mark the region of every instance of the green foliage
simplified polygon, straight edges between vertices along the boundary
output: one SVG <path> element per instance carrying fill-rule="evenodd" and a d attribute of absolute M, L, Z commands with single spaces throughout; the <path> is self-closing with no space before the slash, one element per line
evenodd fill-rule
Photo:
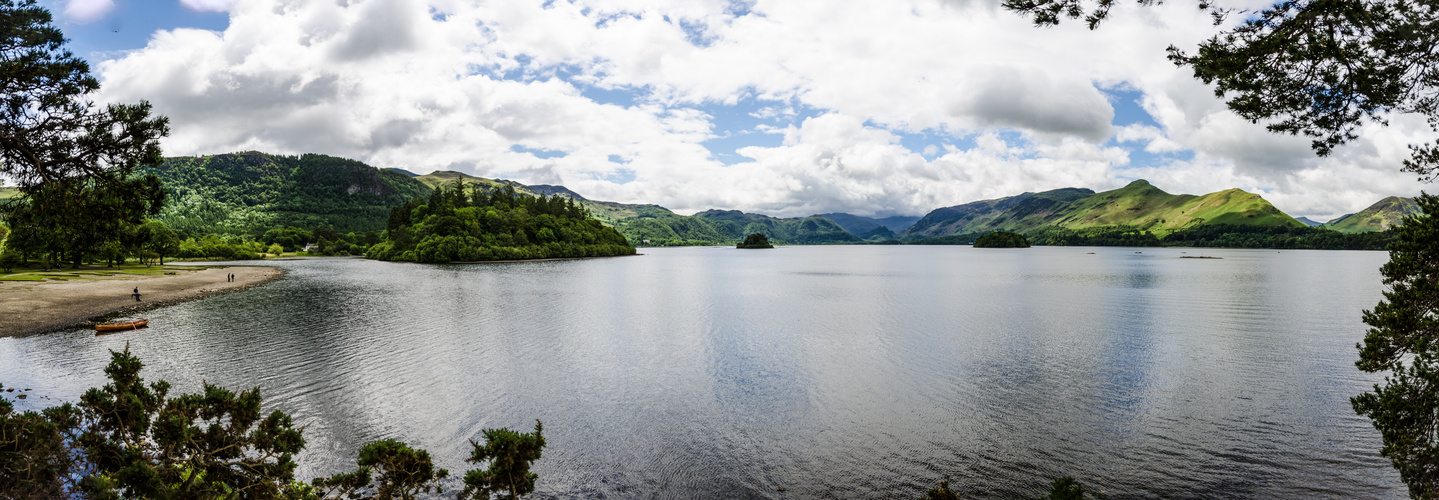
<path fill-rule="evenodd" d="M 972 245 L 982 235 L 978 233 L 963 233 L 961 234 L 954 234 L 940 237 L 913 239 L 901 242 L 907 245 Z"/>
<path fill-rule="evenodd" d="M 278 410 L 264 414 L 258 387 L 237 393 L 205 382 L 201 393 L 171 397 L 168 382 L 147 383 L 140 375 L 143 364 L 127 351 L 113 353 L 105 371 L 109 384 L 88 390 L 77 404 L 64 404 L 39 411 L 15 412 L 12 403 L 0 396 L 0 499 L 75 498 L 117 500 L 122 498 L 315 500 L 335 498 L 410 499 L 442 493 L 440 483 L 449 473 L 435 467 L 428 452 L 391 439 L 368 443 L 358 452 L 357 470 L 314 480 L 310 486 L 294 479 L 294 457 L 306 444 L 301 432 L 286 414 Z M 545 445 L 540 422 L 530 434 L 500 429 L 484 429 L 485 445 L 470 441 L 474 449 L 470 462 L 490 462 L 488 469 L 468 471 L 462 498 L 518 498 L 533 491 L 538 476 L 529 470 Z"/>
<path fill-rule="evenodd" d="M 1120 226 L 1116 227 L 1092 227 L 1081 229 L 1069 229 L 1057 227 L 1047 227 L 1030 233 L 1030 241 L 1032 245 L 1055 246 L 1114 246 L 1157 247 L 1162 245 L 1161 240 L 1151 233 L 1130 227 Z"/>
<path fill-rule="evenodd" d="M 263 249 L 263 245 L 258 242 L 250 241 L 234 236 L 208 235 L 199 239 L 191 238 L 186 239 L 180 243 L 175 257 L 190 259 L 238 260 L 248 260 L 261 258 L 259 254 Z"/>
<path fill-rule="evenodd" d="M 99 83 L 89 72 L 88 63 L 64 49 L 64 36 L 52 23 L 52 15 L 33 0 L 2 0 L 0 6 L 0 100 L 0 175 L 17 182 L 26 197 L 35 186 L 66 180 L 91 179 L 104 175 L 117 180 L 127 179 L 136 166 L 156 164 L 161 160 L 158 139 L 168 134 L 167 120 L 162 117 L 150 118 L 150 104 L 113 104 L 99 110 L 94 103 Z"/>
<path fill-rule="evenodd" d="M 508 260 L 634 255 L 635 250 L 619 232 L 589 217 L 583 207 L 568 198 L 557 196 L 530 196 L 518 194 L 509 186 L 492 192 L 456 183 L 435 190 L 428 199 L 418 198 L 391 210 L 385 240 L 367 249 L 366 256 L 377 259 L 429 262 Z"/>
<path fill-rule="evenodd" d="M 467 462 L 479 464 L 489 462 L 488 469 L 475 469 L 468 471 L 464 477 L 465 488 L 459 495 L 460 499 L 488 500 L 495 497 L 504 500 L 516 500 L 534 491 L 537 475 L 531 471 L 532 463 L 540 458 L 545 445 L 541 422 L 537 421 L 533 433 L 521 433 L 504 428 L 482 430 L 487 442 L 483 445 L 472 441 L 472 453 Z"/>
<path fill-rule="evenodd" d="M 1422 195 L 1416 200 L 1423 214 L 1409 216 L 1395 232 L 1397 237 L 1390 247 L 1390 260 L 1380 270 L 1389 289 L 1372 311 L 1364 311 L 1363 320 L 1369 326 L 1362 344 L 1357 345 L 1361 353 L 1355 366 L 1366 372 L 1381 372 L 1385 374 L 1384 384 L 1351 399 L 1355 411 L 1370 418 L 1383 437 L 1382 454 L 1390 459 L 1414 498 L 1439 498 L 1439 440 L 1434 432 L 1439 423 L 1439 344 L 1439 216 L 1439 197 Z"/>
<path fill-rule="evenodd" d="M 72 469 L 70 454 L 66 444 L 70 430 L 76 426 L 74 420 L 76 413 L 73 406 L 49 409 L 44 412 L 15 412 L 11 403 L 0 397 L 0 498 L 27 499 L 62 498 L 72 486 L 66 473 Z"/>
<path fill-rule="evenodd" d="M 744 241 L 738 244 L 736 248 L 747 249 L 762 249 L 773 248 L 773 246 L 764 234 L 759 233 L 755 233 L 747 236 Z"/>
<path fill-rule="evenodd" d="M 105 372 L 111 383 L 87 391 L 76 405 L 66 404 L 39 412 L 14 413 L 10 403 L 0 398 L 0 470 L 0 497 L 163 498 L 278 498 L 293 480 L 293 455 L 305 446 L 300 430 L 294 427 L 288 415 L 278 411 L 262 415 L 258 388 L 238 393 L 205 383 L 203 393 L 168 398 L 170 386 L 164 381 L 148 384 L 138 375 L 144 364 L 127 352 L 114 352 Z"/>
<path fill-rule="evenodd" d="M 163 266 L 165 256 L 172 256 L 178 254 L 182 242 L 177 234 L 158 220 L 151 220 L 140 226 L 136 233 L 137 240 L 143 250 L 153 254 Z"/>
<path fill-rule="evenodd" d="M 378 231 L 384 228 L 385 217 L 391 208 L 415 197 L 428 195 L 432 189 L 415 179 L 390 169 L 377 169 L 356 161 L 315 154 L 296 156 L 268 155 L 257 151 L 195 158 L 189 157 L 166 158 L 162 164 L 147 170 L 160 178 L 170 195 L 170 202 L 159 217 L 171 227 L 183 232 L 260 235 L 268 229 L 277 227 L 318 228 L 342 232 Z"/>
<path fill-rule="evenodd" d="M 422 494 L 443 493 L 439 482 L 449 476 L 446 469 L 435 469 L 427 451 L 412 448 L 401 442 L 387 439 L 366 444 L 359 452 L 357 460 L 358 469 L 352 472 L 337 474 L 328 478 L 317 478 L 312 481 L 315 489 L 324 492 L 324 497 L 411 500 Z"/>
<path fill-rule="evenodd" d="M 1216 247 L 1227 248 L 1321 249 L 1336 250 L 1384 250 L 1395 238 L 1395 231 L 1371 232 L 1346 234 L 1322 227 L 1269 227 L 1213 224 L 1200 226 L 1169 234 L 1160 240 L 1163 246 Z"/>
<path fill-rule="evenodd" d="M 0 268 L 5 272 L 10 272 L 12 269 L 26 265 L 26 260 L 21 252 L 8 246 L 0 250 Z"/>
<path fill-rule="evenodd" d="M 1031 243 L 1023 236 L 1019 234 L 1011 232 L 998 231 L 983 235 L 975 240 L 974 247 L 979 248 L 1029 248 Z"/>
<path fill-rule="evenodd" d="M 264 232 L 260 240 L 267 245 L 279 244 L 286 251 L 298 251 L 310 242 L 314 241 L 314 235 L 311 231 L 306 231 L 300 228 L 287 226 L 270 229 Z"/>
<path fill-rule="evenodd" d="M 7 244 L 31 255 L 49 255 L 52 262 L 69 261 L 76 268 L 90 255 L 100 251 L 107 243 L 118 241 L 134 226 L 143 223 L 146 216 L 157 214 L 163 205 L 165 195 L 158 180 L 152 176 L 125 179 L 116 177 L 120 172 L 111 171 L 91 177 L 68 179 L 41 184 L 27 190 L 28 197 L 11 203 L 4 211 L 4 215 L 13 232 Z"/>

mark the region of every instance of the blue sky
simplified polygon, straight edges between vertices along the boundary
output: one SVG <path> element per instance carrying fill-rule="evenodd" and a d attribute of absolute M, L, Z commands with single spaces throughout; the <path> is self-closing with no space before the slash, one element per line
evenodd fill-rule
<path fill-rule="evenodd" d="M 1072 23 L 1042 30 L 988 2 L 804 0 L 558 0 L 523 2 L 380 0 L 287 3 L 274 0 L 49 0 L 58 24 L 103 80 L 102 101 L 148 100 L 173 121 L 166 154 L 210 154 L 252 149 L 278 153 L 324 153 L 417 172 L 447 169 L 532 183 L 563 184 L 591 198 L 663 205 L 684 213 L 716 207 L 789 216 L 838 211 L 874 216 L 919 215 L 941 206 L 1059 187 L 1110 189 L 1142 177 L 1173 193 L 1201 193 L 1236 187 L 1259 192 L 1288 213 L 1320 219 L 1358 210 L 1385 195 L 1414 195 L 1422 186 L 1396 170 L 1406 143 L 1429 132 L 1409 118 L 1397 117 L 1395 127 L 1366 129 L 1357 143 L 1326 159 L 1315 158 L 1301 139 L 1274 135 L 1231 114 L 1207 87 L 1164 59 L 1166 46 L 1191 47 L 1217 30 L 1190 7 L 1117 7 L 1110 23 L 1094 33 Z"/>

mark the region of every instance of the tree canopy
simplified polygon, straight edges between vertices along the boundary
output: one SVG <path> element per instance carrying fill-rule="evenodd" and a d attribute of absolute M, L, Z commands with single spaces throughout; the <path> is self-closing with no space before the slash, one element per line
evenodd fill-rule
<path fill-rule="evenodd" d="M 633 255 L 636 251 L 619 232 L 590 217 L 583 207 L 568 198 L 560 196 L 530 196 L 516 193 L 511 187 L 490 191 L 482 187 L 468 187 L 456 182 L 436 189 L 429 198 L 417 198 L 392 210 L 384 240 L 369 249 L 367 256 L 377 259 L 428 262 L 507 260 Z"/>
<path fill-rule="evenodd" d="M 368 443 L 358 451 L 357 469 L 304 483 L 295 479 L 295 457 L 306 445 L 302 429 L 282 410 L 263 411 L 259 387 L 237 392 L 204 382 L 200 393 L 171 396 L 171 385 L 163 380 L 149 383 L 139 375 L 144 363 L 127 351 L 112 352 L 105 386 L 88 390 L 78 401 L 36 411 L 16 412 L 12 403 L 0 395 L 0 499 L 116 499 L 120 498 L 321 500 L 338 498 L 401 500 L 441 495 L 440 481 L 449 476 L 445 469 L 436 468 L 428 452 L 388 438 Z M 505 429 L 482 429 L 485 443 L 471 442 L 475 450 L 470 462 L 491 461 L 489 469 L 467 471 L 462 499 L 519 498 L 534 491 L 537 475 L 530 470 L 545 444 L 538 421 L 534 433 L 521 433 Z"/>
<path fill-rule="evenodd" d="M 773 246 L 765 235 L 761 233 L 754 233 L 747 236 L 741 243 L 737 244 L 737 248 L 746 249 L 762 249 L 773 248 Z"/>
<path fill-rule="evenodd" d="M 51 14 L 32 0 L 0 0 L 0 174 L 17 182 L 21 196 L 5 200 L 0 210 L 18 238 L 9 238 L 6 244 L 21 247 L 22 254 L 34 251 L 49 255 L 52 262 L 63 256 L 78 265 L 86 255 L 100 251 L 113 255 L 123 245 L 122 236 L 150 215 L 157 215 L 166 196 L 154 176 L 133 177 L 136 168 L 161 162 L 159 138 L 168 134 L 168 119 L 151 116 L 149 103 L 96 106 L 89 97 L 100 88 L 86 62 L 64 49 L 65 39 L 52 22 Z"/>
<path fill-rule="evenodd" d="M 1357 130 L 1366 123 L 1386 124 L 1391 113 L 1413 113 L 1425 115 L 1431 128 L 1439 132 L 1439 33 L 1439 13 L 1430 4 L 1411 0 L 1285 0 L 1257 12 L 1242 11 L 1244 22 L 1203 42 L 1193 54 L 1171 45 L 1168 57 L 1177 65 L 1190 67 L 1198 80 L 1215 85 L 1215 91 L 1236 114 L 1255 123 L 1265 121 L 1270 132 L 1309 136 L 1314 153 L 1326 157 L 1336 147 L 1357 138 Z M 1113 0 L 1004 0 L 1004 7 L 1030 16 L 1037 26 L 1053 26 L 1065 19 L 1083 19 L 1092 30 L 1108 18 Z M 1402 168 L 1430 181 L 1439 176 L 1439 143 L 1410 144 L 1411 155 Z M 1234 11 L 1217 7 L 1209 0 L 1198 0 L 1197 6 L 1212 13 L 1217 24 Z M 1153 5 L 1155 0 L 1136 0 L 1141 5 Z"/>
<path fill-rule="evenodd" d="M 53 26 L 51 14 L 32 0 L 0 0 L 0 173 L 14 180 L 23 188 L 76 177 L 95 176 L 118 168 L 125 174 L 141 164 L 158 164 L 161 160 L 158 138 L 168 133 L 168 123 L 165 117 L 151 117 L 149 103 L 115 104 L 100 108 L 89 99 L 99 88 L 99 82 L 90 73 L 86 62 L 63 48 L 65 41 L 59 29 Z"/>
<path fill-rule="evenodd" d="M 1017 233 L 1001 231 L 997 231 L 982 235 L 976 239 L 973 245 L 977 248 L 1028 248 L 1031 246 L 1029 241 L 1023 236 Z"/>
<path fill-rule="evenodd" d="M 1439 338 L 1439 216 L 1439 197 L 1423 195 L 1416 199 L 1424 214 L 1407 216 L 1390 248 L 1390 261 L 1380 269 L 1389 290 L 1373 310 L 1364 312 L 1363 319 L 1369 328 L 1362 343 L 1357 346 L 1360 350 L 1359 370 L 1386 374 L 1383 385 L 1376 384 L 1373 391 L 1351 398 L 1355 412 L 1370 417 L 1383 438 L 1382 454 L 1390 459 L 1414 498 L 1439 498 L 1439 437 L 1434 432 L 1439 426 Z"/>

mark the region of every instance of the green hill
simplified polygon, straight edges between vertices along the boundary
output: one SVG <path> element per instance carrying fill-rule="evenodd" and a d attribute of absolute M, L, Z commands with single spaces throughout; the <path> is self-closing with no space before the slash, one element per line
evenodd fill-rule
<path fill-rule="evenodd" d="M 1402 224 L 1402 218 L 1407 215 L 1418 213 L 1420 209 L 1412 198 L 1395 197 L 1391 196 L 1383 199 L 1360 212 L 1343 216 L 1322 225 L 1324 227 L 1348 234 L 1364 232 L 1384 231 Z"/>
<path fill-rule="evenodd" d="M 196 157 L 172 157 L 155 168 L 143 169 L 140 173 L 152 173 L 159 177 L 170 195 L 159 218 L 172 228 L 200 233 L 258 233 L 275 226 L 291 226 L 326 229 L 340 232 L 384 230 L 390 209 L 418 196 L 427 196 L 433 189 L 411 177 L 389 169 L 377 169 L 356 161 L 316 154 L 297 156 L 271 155 L 257 151 Z"/>
<path fill-rule="evenodd" d="M 932 238 L 958 234 L 980 233 L 998 230 L 1021 232 L 1047 225 L 1051 218 L 1062 211 L 1072 202 L 1095 194 L 1092 190 L 1081 188 L 1065 188 L 1037 193 L 1027 192 L 1019 195 L 991 200 L 983 200 L 962 205 L 937 209 L 926 215 L 909 228 L 899 233 L 900 237 L 905 239 Z"/>
<path fill-rule="evenodd" d="M 1301 227 L 1305 225 L 1275 208 L 1260 196 L 1236 188 L 1200 196 L 1169 194 L 1143 180 L 1137 180 L 1122 188 L 1098 193 L 1085 189 L 1069 188 L 984 201 L 934 210 L 899 236 L 906 239 L 931 238 L 950 235 L 1005 231 L 1031 234 L 1051 228 L 1078 230 L 1118 227 L 1148 232 L 1161 237 L 1180 229 L 1209 224 L 1270 227 Z"/>

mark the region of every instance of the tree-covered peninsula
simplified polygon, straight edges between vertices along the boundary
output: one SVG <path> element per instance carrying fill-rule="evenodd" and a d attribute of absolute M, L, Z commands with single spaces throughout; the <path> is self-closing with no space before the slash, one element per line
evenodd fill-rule
<path fill-rule="evenodd" d="M 366 255 L 373 259 L 425 262 L 483 261 L 614 256 L 636 254 L 635 250 L 620 233 L 591 217 L 581 205 L 564 196 L 530 196 L 516 193 L 513 188 L 488 189 L 456 182 L 436 189 L 429 198 L 416 198 L 392 210 L 383 240 L 370 248 Z"/>
<path fill-rule="evenodd" d="M 1029 241 L 1023 236 L 1017 233 L 1002 231 L 997 231 L 983 235 L 976 239 L 973 246 L 977 248 L 1028 248 L 1031 246 Z"/>

